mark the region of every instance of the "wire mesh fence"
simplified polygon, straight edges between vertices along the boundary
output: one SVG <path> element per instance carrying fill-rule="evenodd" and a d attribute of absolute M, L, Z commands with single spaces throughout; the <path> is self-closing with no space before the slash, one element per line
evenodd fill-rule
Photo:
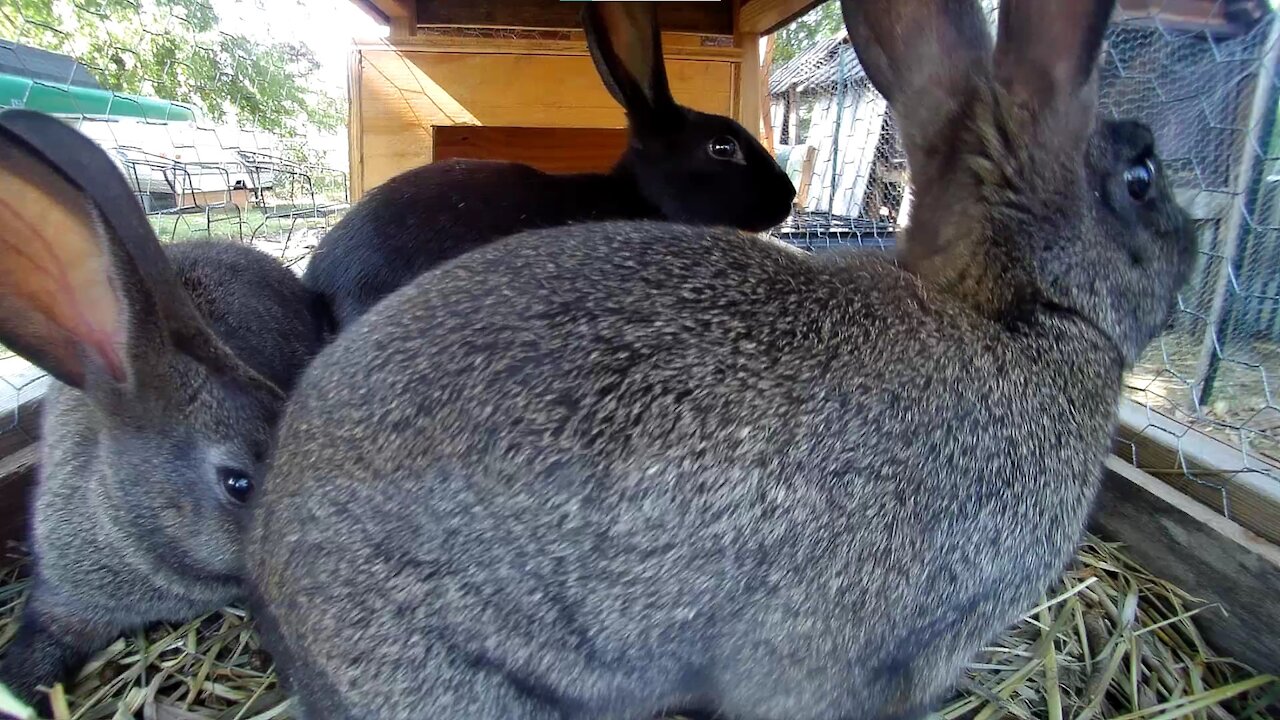
<path fill-rule="evenodd" d="M 1104 116 L 1137 118 L 1151 125 L 1180 203 L 1194 216 L 1200 240 L 1200 263 L 1169 328 L 1129 375 L 1116 451 L 1133 463 L 1179 485 L 1237 520 L 1240 502 L 1252 505 L 1259 495 L 1280 503 L 1280 310 L 1280 136 L 1275 125 L 1280 24 L 1266 4 L 1245 2 L 1203 3 L 1204 17 L 1165 13 L 1161 3 L 1128 2 L 1110 29 L 1101 65 L 1100 109 Z M 780 161 L 799 190 L 793 215 L 774 234 L 790 243 L 815 251 L 852 245 L 893 248 L 897 228 L 909 218 L 911 201 L 906 160 L 886 101 L 869 85 L 840 23 L 837 3 L 828 2 L 797 22 L 813 28 L 833 28 L 827 36 L 785 51 L 794 56 L 775 66 L 769 78 L 770 128 Z M 1257 527 L 1277 542 L 1274 523 L 1260 519 Z M 995 3 L 987 3 L 994 24 Z"/>
<path fill-rule="evenodd" d="M 0 107 L 25 107 L 53 114 L 87 135 L 113 159 L 164 243 L 209 238 L 252 244 L 299 271 L 322 234 L 345 210 L 348 199 L 347 175 L 316 149 L 314 128 L 305 126 L 310 104 L 322 104 L 330 99 L 313 92 L 300 80 L 317 67 L 308 47 L 275 38 L 281 28 L 252 27 L 248 33 L 224 29 L 237 10 L 252 18 L 268 8 L 261 0 L 7 0 L 0 4 Z M 24 360 L 0 346 L 0 455 L 29 442 L 47 376 Z M 274 130 L 246 130 L 247 120 Z M 271 1 L 276 13 L 291 0 Z M 294 10 L 307 10 L 293 0 Z M 194 103 L 173 99 L 195 97 Z"/>

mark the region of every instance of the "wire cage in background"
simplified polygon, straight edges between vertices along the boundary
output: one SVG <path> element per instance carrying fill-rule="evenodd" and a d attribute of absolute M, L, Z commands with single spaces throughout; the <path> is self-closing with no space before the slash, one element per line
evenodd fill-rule
<path fill-rule="evenodd" d="M 124 176 L 162 241 L 175 242 L 200 238 L 228 239 L 262 248 L 299 272 L 323 232 L 348 205 L 348 175 L 319 157 L 305 133 L 244 130 L 233 116 L 215 119 L 203 108 L 165 98 L 178 77 L 194 78 L 205 72 L 204 94 L 215 97 L 222 83 L 241 92 L 261 92 L 262 98 L 230 98 L 232 106 L 273 102 L 267 95 L 273 73 L 295 73 L 285 52 L 254 53 L 242 40 L 210 26 L 203 16 L 229 4 L 202 0 L 171 2 L 163 19 L 156 16 L 159 4 L 126 0 L 15 0 L 0 4 L 0 107 L 25 107 L 53 114 L 80 130 L 108 153 Z M 0 346 L 0 457 L 32 440 L 38 401 L 46 386 L 45 374 Z M 128 72 L 140 90 L 135 93 L 115 92 L 104 85 Z M 171 54 L 171 59 L 143 58 L 137 46 L 140 37 Z M 232 83 L 233 77 L 253 79 Z"/>
<path fill-rule="evenodd" d="M 1141 119 L 1153 128 L 1167 172 L 1180 202 L 1194 217 L 1200 240 L 1200 263 L 1169 328 L 1129 375 L 1116 452 L 1123 458 L 1209 504 L 1276 543 L 1280 537 L 1280 351 L 1280 129 L 1276 127 L 1278 32 L 1277 16 L 1262 4 L 1241 2 L 1199 3 L 1201 15 L 1184 12 L 1196 3 L 1180 3 L 1177 14 L 1157 3 L 1121 2 L 1120 16 L 1109 31 L 1100 72 L 1100 110 L 1104 116 Z M 780 161 L 799 190 L 793 216 L 774 233 L 784 240 L 812 251 L 845 246 L 893 247 L 898 226 L 909 219 L 911 201 L 905 157 L 886 101 L 869 85 L 842 27 L 774 68 L 769 77 L 770 129 Z"/>

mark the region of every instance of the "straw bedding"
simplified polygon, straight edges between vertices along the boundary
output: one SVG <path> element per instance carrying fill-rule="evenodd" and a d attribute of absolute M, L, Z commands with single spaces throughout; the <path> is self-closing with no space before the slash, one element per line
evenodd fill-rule
<path fill-rule="evenodd" d="M 1196 720 L 1258 719 L 1280 717 L 1280 679 L 1259 674 L 1210 650 L 1196 628 L 1197 615 L 1222 611 L 1203 604 L 1126 559 L 1121 547 L 1089 537 L 1073 566 L 1037 606 L 995 643 L 984 648 L 968 669 L 960 690 L 937 714 L 947 720 L 1045 719 Z M 180 626 L 158 626 L 121 639 L 97 655 L 68 687 L 55 687 L 50 695 L 55 720 L 96 720 L 134 718 L 149 720 L 270 720 L 294 717 L 292 702 L 279 687 L 270 656 L 261 648 L 251 622 L 240 608 L 227 608 Z M 15 550 L 0 565 L 0 647 L 11 639 L 26 591 L 25 564 Z M 0 691 L 0 708 L 13 701 Z"/>

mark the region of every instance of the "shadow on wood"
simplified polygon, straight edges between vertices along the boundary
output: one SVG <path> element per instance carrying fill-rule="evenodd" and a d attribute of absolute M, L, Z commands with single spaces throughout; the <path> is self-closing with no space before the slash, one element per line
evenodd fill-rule
<path fill-rule="evenodd" d="M 483 126 L 440 126 L 434 130 L 434 158 L 435 162 L 458 158 L 501 160 L 522 163 L 550 173 L 607 172 L 614 166 L 626 147 L 627 130 L 615 128 L 539 128 Z"/>

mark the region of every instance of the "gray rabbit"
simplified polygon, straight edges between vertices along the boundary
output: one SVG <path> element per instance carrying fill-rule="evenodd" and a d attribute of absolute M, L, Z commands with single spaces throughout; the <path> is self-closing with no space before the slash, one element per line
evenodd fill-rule
<path fill-rule="evenodd" d="M 193 242 L 161 246 L 122 176 L 105 154 L 80 133 L 50 116 L 14 109 L 0 114 L 0 342 L 47 370 L 56 381 L 45 398 L 40 471 L 31 517 L 34 582 L 17 634 L 0 659 L 0 680 L 28 702 L 40 698 L 38 687 L 53 684 L 120 633 L 159 620 L 182 620 L 213 609 L 241 595 L 243 565 L 239 541 L 244 504 L 262 470 L 285 394 L 319 347 L 323 330 L 309 294 L 294 274 L 266 254 L 236 243 Z"/>
<path fill-rule="evenodd" d="M 410 284 L 373 309 L 317 358 L 288 405 L 269 481 L 253 509 L 248 560 L 252 601 L 274 653 L 310 720 L 322 718 L 649 718 L 659 711 L 690 708 L 741 718 L 920 719 L 944 696 L 973 652 L 1029 608 L 1069 560 L 1097 490 L 1124 371 L 1165 324 L 1197 250 L 1187 217 L 1174 202 L 1144 125 L 1097 120 L 1095 63 L 1114 0 L 1006 0 L 995 47 L 976 0 L 844 0 L 845 15 L 858 56 L 899 119 L 918 200 L 900 264 L 878 252 L 804 256 L 743 233 L 670 224 L 616 221 L 525 233 L 476 251 Z"/>
<path fill-rule="evenodd" d="M 475 248 L 519 231 L 586 221 L 627 218 L 659 218 L 761 231 L 786 219 L 796 192 L 785 172 L 750 133 L 730 118 L 698 112 L 677 104 L 669 91 L 654 3 L 642 2 L 586 3 L 583 18 L 590 51 L 606 87 L 627 112 L 630 125 L 629 147 L 610 173 L 552 175 L 518 163 L 465 160 L 434 163 L 403 173 L 371 191 L 321 240 L 303 278 L 307 286 L 321 293 L 332 307 L 337 330 L 346 327 L 372 305 L 423 272 Z"/>

